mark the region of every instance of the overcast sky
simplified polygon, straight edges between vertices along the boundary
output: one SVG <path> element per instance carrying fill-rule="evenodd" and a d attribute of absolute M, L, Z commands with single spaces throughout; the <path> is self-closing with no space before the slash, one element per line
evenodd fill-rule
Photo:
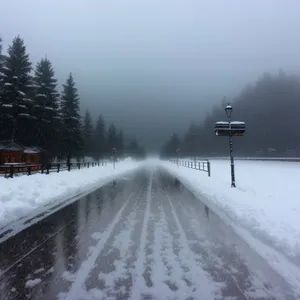
<path fill-rule="evenodd" d="M 300 41 L 299 37 L 300 21 L 300 0 L 245 0 L 227 1 L 150 0 L 146 1 L 138 0 L 107 1 L 95 0 L 8 0 L 1 3 L 0 20 L 0 34 L 3 38 L 4 50 L 10 44 L 12 39 L 18 34 L 23 37 L 33 64 L 46 54 L 53 64 L 57 78 L 62 84 L 69 72 L 73 73 L 79 89 L 83 108 L 90 107 L 94 114 L 102 113 L 110 120 L 115 119 L 122 126 L 133 134 L 136 128 L 138 136 L 149 136 L 150 140 L 161 133 L 161 128 L 166 131 L 171 131 L 179 126 L 185 130 L 188 123 L 196 118 L 200 120 L 209 108 L 223 97 L 236 95 L 246 84 L 254 81 L 265 72 L 275 72 L 280 68 L 289 73 L 300 73 Z"/>

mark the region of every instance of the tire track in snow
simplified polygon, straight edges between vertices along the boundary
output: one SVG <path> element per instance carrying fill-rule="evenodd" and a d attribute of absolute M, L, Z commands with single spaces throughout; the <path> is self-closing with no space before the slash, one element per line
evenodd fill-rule
<path fill-rule="evenodd" d="M 111 243 L 107 244 L 106 251 L 104 251 L 102 255 L 105 262 L 105 267 L 100 266 L 101 272 L 97 274 L 96 270 L 91 274 L 91 278 L 98 278 L 99 281 L 96 288 L 92 281 L 87 280 L 87 288 L 90 287 L 90 290 L 88 290 L 86 299 L 92 299 L 96 290 L 99 295 L 101 294 L 108 299 L 127 299 L 129 295 L 132 279 L 131 269 L 132 259 L 134 262 L 136 252 L 137 244 L 134 243 L 139 224 L 143 219 L 139 218 L 140 214 L 144 215 L 144 211 L 146 203 L 143 201 L 145 193 L 141 193 L 138 198 L 131 211 L 117 226 L 114 231 L 116 232 Z M 100 265 L 102 260 L 99 256 L 98 260 Z"/>
<path fill-rule="evenodd" d="M 106 229 L 101 235 L 101 238 L 95 246 L 87 260 L 83 262 L 76 275 L 76 277 L 69 291 L 66 296 L 65 300 L 72 300 L 80 298 L 80 293 L 84 293 L 83 284 L 84 286 L 85 281 L 95 266 L 95 263 L 98 257 L 102 252 L 115 227 L 120 220 L 125 209 L 129 204 L 131 199 L 135 192 L 135 189 L 130 195 L 126 202 L 123 205 L 112 221 Z"/>
<path fill-rule="evenodd" d="M 276 277 L 272 274 L 274 282 L 278 281 L 278 286 L 271 287 L 266 281 L 266 278 L 269 278 L 270 274 L 260 274 L 259 269 L 256 264 L 248 265 L 244 258 L 251 257 L 251 253 L 241 253 L 230 244 L 217 244 L 208 232 L 207 236 L 211 238 L 208 242 L 203 242 L 203 236 L 199 232 L 199 228 L 205 227 L 204 222 L 199 220 L 199 214 L 195 213 L 195 208 L 190 204 L 183 205 L 179 200 L 177 203 L 178 207 L 177 211 L 180 216 L 181 214 L 181 219 L 186 221 L 190 230 L 189 236 L 197 242 L 192 244 L 190 241 L 192 251 L 193 250 L 196 254 L 198 249 L 200 248 L 204 249 L 206 258 L 205 263 L 205 268 L 211 270 L 216 269 L 215 275 L 219 278 L 223 278 L 223 281 L 226 285 L 224 289 L 224 293 L 230 293 L 229 286 L 235 285 L 240 293 L 240 297 L 246 299 L 278 299 L 276 298 L 284 299 L 288 296 L 283 291 L 278 288 L 281 284 Z M 220 233 L 223 237 L 223 241 L 227 239 L 230 241 L 234 241 L 234 237 L 227 237 L 225 227 L 223 227 L 224 232 Z M 214 219 L 214 214 L 212 211 L 210 218 Z M 246 263 L 248 267 L 244 267 Z M 202 217 L 206 218 L 203 214 Z M 247 272 L 249 268 L 250 272 Z"/>
<path fill-rule="evenodd" d="M 189 246 L 189 243 L 184 230 L 180 222 L 173 204 L 170 197 L 167 193 L 166 197 L 170 206 L 172 216 L 175 222 L 179 235 L 178 244 L 179 250 L 178 259 L 185 272 L 185 275 L 192 288 L 192 292 L 188 294 L 190 298 L 195 299 L 216 299 L 216 297 L 220 296 L 220 292 L 223 285 L 215 282 L 208 272 L 205 271 L 203 266 L 200 262 L 198 258 Z"/>
<path fill-rule="evenodd" d="M 157 211 L 152 217 L 151 219 L 155 225 L 152 257 L 153 261 L 151 269 L 151 276 L 153 284 L 153 288 L 149 288 L 144 292 L 145 296 L 149 295 L 148 297 L 152 299 L 158 299 L 162 298 L 167 299 L 186 299 L 190 297 L 192 293 L 192 288 L 188 286 L 184 278 L 185 269 L 183 269 L 177 256 L 173 250 L 174 235 L 170 233 L 166 219 L 166 215 L 164 211 L 162 202 L 163 198 L 161 193 L 158 193 L 152 202 L 152 209 Z M 156 186 L 159 186 L 158 181 Z"/>
<path fill-rule="evenodd" d="M 147 195 L 146 201 L 147 201 L 144 218 L 141 234 L 141 238 L 140 245 L 138 252 L 138 257 L 136 262 L 134 271 L 132 279 L 132 286 L 131 295 L 130 299 L 140 299 L 141 292 L 145 290 L 146 286 L 145 278 L 140 274 L 144 273 L 146 258 L 147 235 L 147 230 L 150 217 L 150 207 L 151 197 L 153 178 L 153 169 L 151 171 Z"/>

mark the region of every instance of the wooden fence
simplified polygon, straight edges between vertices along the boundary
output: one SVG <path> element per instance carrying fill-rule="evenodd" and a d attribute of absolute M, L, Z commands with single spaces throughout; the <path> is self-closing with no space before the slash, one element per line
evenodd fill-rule
<path fill-rule="evenodd" d="M 12 178 L 16 175 L 30 175 L 38 173 L 45 174 L 49 174 L 52 172 L 58 173 L 62 171 L 69 171 L 77 169 L 95 167 L 106 166 L 108 162 L 106 159 L 101 161 L 94 162 L 74 163 L 59 163 L 37 164 L 14 164 L 10 165 L 8 164 L 0 166 L 0 174 L 4 174 L 4 178 Z"/>

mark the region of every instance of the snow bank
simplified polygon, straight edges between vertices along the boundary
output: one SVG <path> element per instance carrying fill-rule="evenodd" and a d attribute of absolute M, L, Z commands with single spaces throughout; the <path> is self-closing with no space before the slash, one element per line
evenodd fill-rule
<path fill-rule="evenodd" d="M 52 173 L 48 175 L 42 174 L 37 174 L 29 176 L 23 176 L 10 179 L 0 178 L 0 229 L 9 223 L 19 218 L 27 215 L 35 210 L 51 203 L 59 201 L 62 202 L 69 198 L 73 198 L 80 194 L 94 190 L 117 176 L 120 176 L 130 171 L 132 171 L 142 166 L 142 163 L 127 161 L 117 163 L 115 170 L 111 163 L 106 166 L 94 167 L 78 170 L 72 170 L 69 172 Z"/>
<path fill-rule="evenodd" d="M 175 164 L 168 162 L 161 162 L 162 166 L 176 176 L 192 190 L 196 194 L 206 201 L 209 206 L 214 207 L 218 209 L 239 227 L 241 226 L 249 231 L 251 235 L 268 245 L 284 254 L 290 261 L 295 262 L 300 255 L 300 184 L 298 183 L 300 176 L 300 168 L 298 163 L 291 162 L 235 161 L 236 181 L 237 188 L 230 188 L 230 165 L 229 161 L 211 160 L 211 177 L 209 178 L 206 173 L 184 167 L 179 167 Z"/>

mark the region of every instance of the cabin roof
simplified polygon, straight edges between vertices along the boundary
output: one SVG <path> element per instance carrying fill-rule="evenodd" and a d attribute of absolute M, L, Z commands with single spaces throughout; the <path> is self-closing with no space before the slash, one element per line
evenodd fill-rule
<path fill-rule="evenodd" d="M 4 150 L 17 151 L 22 151 L 22 152 L 24 151 L 24 147 L 21 145 L 13 141 L 9 140 L 3 140 L 5 141 L 0 141 L 0 150 Z"/>

